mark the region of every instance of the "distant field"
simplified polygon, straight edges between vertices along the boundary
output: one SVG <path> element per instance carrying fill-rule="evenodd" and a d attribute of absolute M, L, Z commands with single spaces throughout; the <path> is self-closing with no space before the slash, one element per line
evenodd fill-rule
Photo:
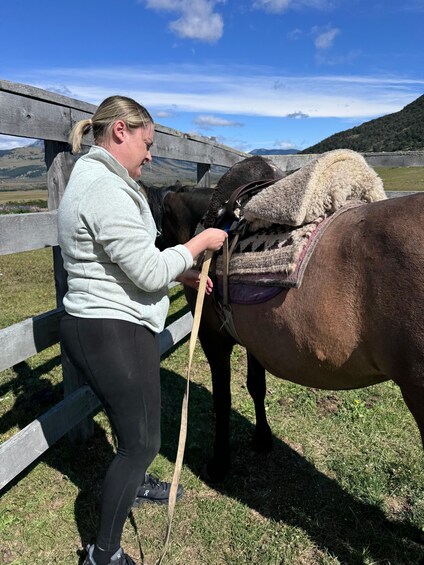
<path fill-rule="evenodd" d="M 424 167 L 400 167 L 398 168 L 376 168 L 375 170 L 383 180 L 385 191 L 420 191 L 424 190 Z"/>
<path fill-rule="evenodd" d="M 43 190 L 38 189 L 36 190 L 8 191 L 0 191 L 0 204 L 22 202 L 37 200 L 43 200 L 47 201 L 48 195 L 47 189 Z"/>

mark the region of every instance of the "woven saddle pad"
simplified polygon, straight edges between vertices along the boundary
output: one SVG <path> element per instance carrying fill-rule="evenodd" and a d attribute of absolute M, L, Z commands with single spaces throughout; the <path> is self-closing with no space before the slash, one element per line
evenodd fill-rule
<path fill-rule="evenodd" d="M 329 216 L 325 215 L 318 218 L 314 221 L 297 228 L 290 228 L 276 224 L 261 228 L 253 232 L 247 232 L 239 240 L 230 259 L 228 273 L 230 284 L 238 284 L 268 286 L 299 287 L 309 261 L 317 245 L 325 231 L 338 216 L 350 209 L 365 204 L 361 202 L 356 201 L 347 204 Z M 219 279 L 223 276 L 223 257 L 222 252 L 218 255 L 216 262 L 216 273 Z"/>

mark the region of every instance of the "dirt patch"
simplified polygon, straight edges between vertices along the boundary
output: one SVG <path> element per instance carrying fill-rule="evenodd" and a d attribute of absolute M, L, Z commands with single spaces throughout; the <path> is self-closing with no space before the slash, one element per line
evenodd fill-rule
<path fill-rule="evenodd" d="M 316 396 L 316 403 L 319 416 L 324 416 L 337 413 L 339 409 L 342 404 L 342 399 L 337 395 L 332 394 L 327 396 Z"/>
<path fill-rule="evenodd" d="M 293 404 L 294 400 L 292 397 L 280 397 L 277 402 L 280 406 L 284 408 L 291 408 Z"/>
<path fill-rule="evenodd" d="M 380 399 L 381 398 L 377 395 L 370 395 L 365 401 L 365 405 L 367 408 L 371 408 L 375 406 Z"/>
<path fill-rule="evenodd" d="M 403 517 L 411 511 L 412 505 L 410 500 L 406 497 L 398 497 L 386 496 L 384 499 L 384 503 L 385 511 L 388 516 L 393 519 L 398 519 Z"/>
<path fill-rule="evenodd" d="M 0 562 L 6 565 L 10 563 L 14 560 L 14 556 L 9 548 L 1 548 L 0 546 Z"/>

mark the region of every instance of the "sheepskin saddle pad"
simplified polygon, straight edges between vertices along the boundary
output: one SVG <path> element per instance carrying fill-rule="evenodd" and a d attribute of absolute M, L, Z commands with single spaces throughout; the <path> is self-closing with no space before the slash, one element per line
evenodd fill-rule
<path fill-rule="evenodd" d="M 327 227 L 338 215 L 351 207 L 386 198 L 382 181 L 361 155 L 351 150 L 335 150 L 319 156 L 299 170 L 263 189 L 241 205 L 241 219 L 246 222 L 246 229 L 237 244 L 230 259 L 228 270 L 230 284 L 251 284 L 290 287 L 300 286 L 304 272 L 316 245 Z M 219 278 L 223 273 L 223 263 L 221 254 L 217 259 L 216 271 Z"/>
<path fill-rule="evenodd" d="M 352 150 L 341 149 L 328 152 L 318 156 L 305 166 L 261 191 L 250 199 L 242 208 L 242 215 L 246 220 L 254 225 L 261 226 L 276 223 L 291 226 L 302 226 L 311 222 L 322 216 L 326 216 L 334 212 L 350 201 L 372 202 L 386 198 L 381 178 L 377 174 L 366 162 L 362 155 Z"/>

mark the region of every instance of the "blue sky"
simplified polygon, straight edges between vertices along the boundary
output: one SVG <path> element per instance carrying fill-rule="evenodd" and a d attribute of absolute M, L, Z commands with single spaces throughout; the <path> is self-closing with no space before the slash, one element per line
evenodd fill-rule
<path fill-rule="evenodd" d="M 125 94 L 136 99 L 148 108 L 158 123 L 185 132 L 216 137 L 219 142 L 244 151 L 260 148 L 305 148 L 333 134 L 386 114 L 398 111 L 424 93 L 424 0 L 373 1 L 354 0 L 76 0 L 68 3 L 49 0 L 3 0 L 0 18 L 0 78 L 43 88 L 96 104 L 111 94 Z M 0 136 L 0 149 L 22 145 L 22 141 Z"/>

